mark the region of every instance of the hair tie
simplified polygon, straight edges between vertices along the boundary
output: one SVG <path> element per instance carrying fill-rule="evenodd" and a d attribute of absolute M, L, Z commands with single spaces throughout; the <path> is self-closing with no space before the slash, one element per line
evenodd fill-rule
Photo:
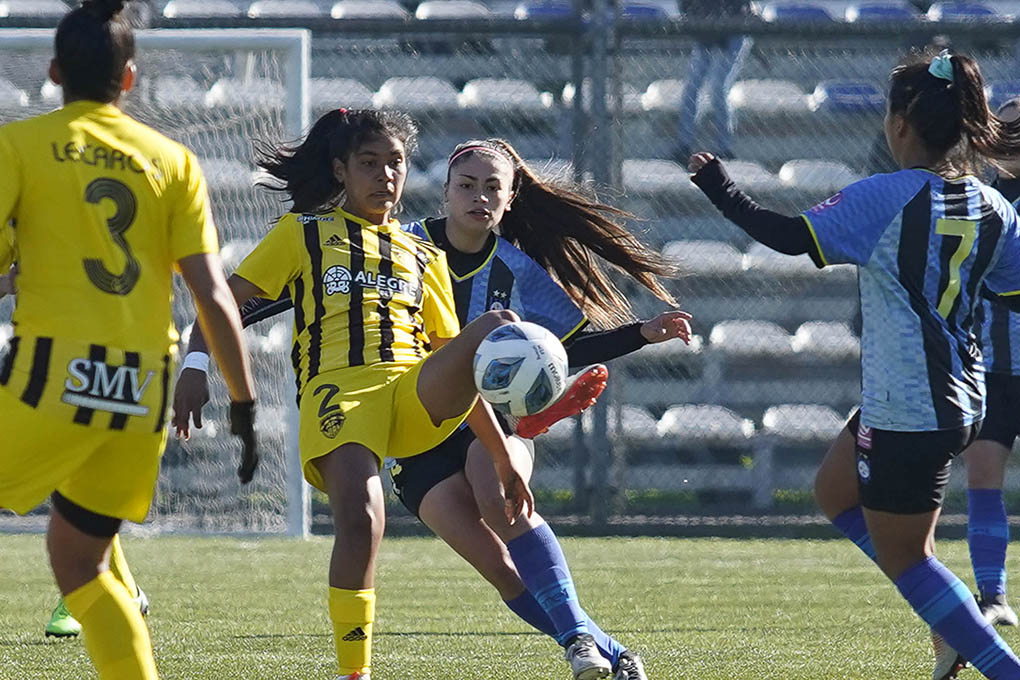
<path fill-rule="evenodd" d="M 342 115 L 347 115 L 348 113 L 348 109 L 343 107 L 337 108 L 337 112 Z"/>
<path fill-rule="evenodd" d="M 942 50 L 937 56 L 933 58 L 929 66 L 928 71 L 933 76 L 950 82 L 954 82 L 954 73 L 949 50 Z"/>

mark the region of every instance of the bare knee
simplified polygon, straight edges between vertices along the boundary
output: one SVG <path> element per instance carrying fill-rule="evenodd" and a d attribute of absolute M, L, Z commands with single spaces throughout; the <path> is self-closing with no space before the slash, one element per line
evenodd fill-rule
<path fill-rule="evenodd" d="M 1010 450 L 998 443 L 985 440 L 978 440 L 964 454 L 968 478 L 968 487 L 972 489 L 1001 489 L 1003 486 L 1005 466 Z"/>
<path fill-rule="evenodd" d="M 486 334 L 498 327 L 508 323 L 517 322 L 521 320 L 518 314 L 511 310 L 492 310 L 484 313 L 475 319 L 471 324 L 478 324 L 480 330 Z"/>
<path fill-rule="evenodd" d="M 342 536 L 346 543 L 375 543 L 382 537 L 385 525 L 385 518 L 383 508 L 378 506 L 372 499 L 368 497 L 362 499 L 346 498 L 333 503 L 333 518 L 335 531 L 338 536 Z"/>

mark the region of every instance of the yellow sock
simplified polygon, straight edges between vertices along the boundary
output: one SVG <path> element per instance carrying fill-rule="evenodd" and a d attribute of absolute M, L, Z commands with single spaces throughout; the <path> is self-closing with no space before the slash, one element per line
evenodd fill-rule
<path fill-rule="evenodd" d="M 99 675 L 100 680 L 158 680 L 147 628 L 136 604 L 123 585 L 109 571 L 104 571 L 95 579 L 65 596 L 65 602 L 70 612 L 82 625 L 86 647 Z"/>
<path fill-rule="evenodd" d="M 118 580 L 125 586 L 132 598 L 138 597 L 139 592 L 135 581 L 123 553 L 120 542 L 119 533 L 112 538 L 110 561 L 110 570 L 114 577 Z"/>
<path fill-rule="evenodd" d="M 375 609 L 375 589 L 349 590 L 330 587 L 329 592 L 329 612 L 333 627 L 339 674 L 369 673 L 371 664 L 372 631 Z"/>

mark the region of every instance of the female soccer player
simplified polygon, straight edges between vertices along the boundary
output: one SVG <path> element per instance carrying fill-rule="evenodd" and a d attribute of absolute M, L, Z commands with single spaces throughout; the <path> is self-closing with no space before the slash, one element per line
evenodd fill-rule
<path fill-rule="evenodd" d="M 1002 492 L 1006 461 L 1020 432 L 1020 314 L 1012 313 L 1002 304 L 983 299 L 978 301 L 975 322 L 979 325 L 987 388 L 987 414 L 976 440 L 965 452 L 968 480 L 968 539 L 972 564 L 978 588 L 979 607 L 987 619 L 995 625 L 1018 625 L 1017 615 L 1007 603 L 1005 557 L 1010 534 Z M 1020 205 L 1020 160 L 1014 158 L 999 162 L 1000 173 L 994 185 L 1015 207 Z M 1001 120 L 1012 121 L 1020 119 L 1020 99 L 1011 99 L 1001 106 L 996 114 Z"/>
<path fill-rule="evenodd" d="M 445 255 L 431 244 L 400 229 L 390 214 L 400 199 L 417 130 L 408 116 L 394 112 L 339 109 L 321 116 L 300 145 L 263 151 L 259 162 L 293 201 L 293 207 L 241 264 L 229 282 L 239 305 L 256 296 L 278 299 L 285 286 L 295 304 L 294 362 L 300 405 L 300 449 L 306 480 L 329 495 L 336 534 L 329 576 L 329 605 L 341 678 L 368 678 L 374 610 L 374 560 L 383 531 L 384 503 L 379 471 L 384 457 L 402 458 L 421 453 L 442 442 L 466 420 L 488 449 L 506 493 L 506 514 L 511 519 L 531 513 L 534 500 L 487 403 L 478 401 L 471 368 L 478 344 L 492 329 L 519 318 L 511 311 L 489 311 L 459 331 Z M 175 396 L 175 426 L 186 435 L 191 411 Z M 201 332 L 191 342 L 202 346 Z"/>
<path fill-rule="evenodd" d="M 82 623 L 87 648 L 101 679 L 136 680 L 157 678 L 148 632 L 133 596 L 109 570 L 111 543 L 124 519 L 139 522 L 148 514 L 164 443 L 166 398 L 176 336 L 170 309 L 172 271 L 177 266 L 194 294 L 199 317 L 222 364 L 232 399 L 232 429 L 244 439 L 246 461 L 256 461 L 252 423 L 253 391 L 237 315 L 222 276 L 205 184 L 196 160 L 189 151 L 122 113 L 116 103 L 135 81 L 133 34 L 119 14 L 124 0 L 87 0 L 60 20 L 49 75 L 63 90 L 64 106 L 57 111 L 0 127 L 0 225 L 15 224 L 0 241 L 0 272 L 18 260 L 16 330 L 0 370 L 0 430 L 5 434 L 0 456 L 0 505 L 23 514 L 51 496 L 52 506 L 47 541 L 53 573 L 70 611 Z"/>
<path fill-rule="evenodd" d="M 935 680 L 954 677 L 966 658 L 989 678 L 1020 678 L 1020 661 L 984 618 L 965 585 L 934 556 L 934 532 L 952 459 L 975 439 L 984 415 L 984 385 L 979 351 L 972 341 L 974 307 L 982 288 L 1014 308 L 1020 308 L 1020 231 L 1016 212 L 1001 195 L 966 173 L 974 158 L 1008 158 L 1020 154 L 1020 124 L 1004 122 L 989 112 L 977 63 L 966 56 L 943 53 L 933 58 L 911 62 L 892 70 L 884 128 L 892 154 L 902 171 L 865 178 L 798 216 L 788 217 L 763 209 L 733 184 L 720 162 L 707 152 L 691 156 L 692 179 L 722 212 L 755 239 L 785 254 L 809 254 L 818 266 L 848 262 L 859 266 L 863 321 L 862 342 L 863 403 L 827 453 L 816 478 L 815 493 L 822 510 L 844 534 L 870 555 L 937 637 Z"/>
<path fill-rule="evenodd" d="M 673 271 L 617 222 L 622 212 L 592 201 L 570 184 L 540 180 L 508 143 L 499 139 L 463 143 L 451 154 L 446 188 L 447 216 L 407 225 L 403 228 L 442 248 L 448 257 L 459 319 L 465 324 L 488 309 L 510 309 L 556 333 L 566 344 L 571 364 L 583 366 L 621 356 L 650 342 L 689 337 L 688 314 L 670 311 L 646 323 L 630 323 L 608 331 L 584 333 L 589 317 L 604 327 L 628 318 L 629 304 L 605 274 L 596 257 L 614 263 L 670 305 L 675 301 L 655 278 Z M 498 480 L 487 453 L 471 431 L 462 427 L 442 444 L 420 455 L 402 460 L 390 471 L 401 501 L 495 586 L 508 606 L 524 620 L 562 643 L 577 678 L 600 677 L 612 671 L 622 680 L 645 678 L 640 659 L 601 631 L 580 608 L 565 559 L 554 534 L 538 514 L 507 522 Z M 208 399 L 204 374 L 184 374 L 176 396 L 199 408 Z M 573 415 L 585 403 L 575 403 L 523 419 L 516 429 L 538 433 L 564 414 Z M 289 308 L 289 298 L 245 307 L 241 318 L 248 325 Z M 511 436 L 511 452 L 529 477 L 533 463 L 531 444 Z M 564 281 L 569 293 L 559 286 L 545 269 L 507 239 L 518 242 Z M 599 381 L 604 367 L 598 366 L 581 374 L 580 380 Z M 545 593 L 540 601 L 532 593 Z"/>

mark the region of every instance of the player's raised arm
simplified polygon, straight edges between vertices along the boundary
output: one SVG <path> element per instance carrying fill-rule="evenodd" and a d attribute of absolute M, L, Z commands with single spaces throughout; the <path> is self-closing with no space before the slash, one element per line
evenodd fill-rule
<path fill-rule="evenodd" d="M 208 254 L 196 254 L 181 259 L 178 264 L 194 298 L 198 316 L 198 328 L 204 328 L 213 354 L 219 362 L 231 397 L 231 432 L 241 437 L 244 447 L 242 462 L 238 472 L 243 484 L 251 481 L 258 459 L 255 450 L 253 427 L 254 388 L 249 364 L 242 337 L 242 328 L 237 306 L 221 271 L 218 257 Z"/>

